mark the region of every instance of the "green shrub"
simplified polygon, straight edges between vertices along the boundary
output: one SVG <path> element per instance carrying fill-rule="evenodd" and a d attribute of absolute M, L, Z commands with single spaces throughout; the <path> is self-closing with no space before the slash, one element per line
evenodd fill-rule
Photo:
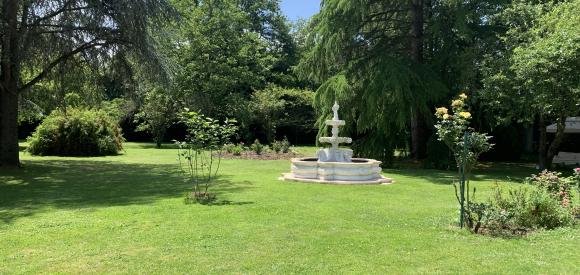
<path fill-rule="evenodd" d="M 574 223 L 574 208 L 563 206 L 558 199 L 541 187 L 535 186 L 529 186 L 529 188 L 521 188 L 510 190 L 505 194 L 500 188 L 496 188 L 493 196 L 489 203 L 474 203 L 470 204 L 467 210 L 469 217 L 468 224 L 473 231 L 477 233 L 482 228 L 493 234 L 520 234 L 539 229 L 552 229 L 570 225 Z"/>
<path fill-rule="evenodd" d="M 282 141 L 274 141 L 271 145 L 272 150 L 276 153 L 281 153 L 282 149 Z"/>
<path fill-rule="evenodd" d="M 573 186 L 574 184 L 580 193 L 580 167 L 573 169 L 574 173 L 575 174 L 571 177 L 572 179 L 573 184 Z"/>
<path fill-rule="evenodd" d="M 531 177 L 526 179 L 527 182 L 540 188 L 546 191 L 559 201 L 562 205 L 567 206 L 571 203 L 571 187 L 574 183 L 574 176 L 570 177 L 571 178 L 562 177 L 561 173 L 557 172 L 550 171 L 544 170 L 540 174 L 536 175 L 532 175 Z"/>
<path fill-rule="evenodd" d="M 229 154 L 233 154 L 235 156 L 240 156 L 244 149 L 242 145 L 243 144 L 238 144 L 238 145 L 231 143 L 223 145 L 223 149 L 224 151 Z"/>
<path fill-rule="evenodd" d="M 274 141 L 271 145 L 271 149 L 276 153 L 288 153 L 290 149 L 290 143 L 286 137 L 284 137 L 284 139 L 280 141 Z"/>
<path fill-rule="evenodd" d="M 281 152 L 284 153 L 288 153 L 290 150 L 291 145 L 287 138 L 288 137 L 284 137 L 284 138 L 281 142 Z"/>
<path fill-rule="evenodd" d="M 230 143 L 223 145 L 223 149 L 226 153 L 231 154 L 232 154 L 234 149 L 232 148 L 236 147 L 236 145 L 231 143 Z"/>
<path fill-rule="evenodd" d="M 231 148 L 232 153 L 231 151 L 231 153 L 235 156 L 239 156 L 241 155 L 243 151 L 243 147 L 241 145 L 237 145 Z"/>
<path fill-rule="evenodd" d="M 108 114 L 100 110 L 94 110 L 75 108 L 69 108 L 66 113 L 59 110 L 53 111 L 37 128 L 31 137 L 28 138 L 29 145 L 28 150 L 31 154 L 36 155 L 75 156 L 92 156 L 115 155 L 122 149 L 122 143 L 124 140 L 122 136 L 120 127 Z"/>
<path fill-rule="evenodd" d="M 255 152 L 257 155 L 261 155 L 264 151 L 265 150 L 265 146 L 262 144 L 260 142 L 257 138 L 251 146 L 251 150 Z"/>

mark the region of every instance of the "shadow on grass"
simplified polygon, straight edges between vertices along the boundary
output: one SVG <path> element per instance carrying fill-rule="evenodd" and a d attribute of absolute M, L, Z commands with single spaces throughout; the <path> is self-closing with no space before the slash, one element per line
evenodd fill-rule
<path fill-rule="evenodd" d="M 179 198 L 192 187 L 177 170 L 174 165 L 160 165 L 130 164 L 114 162 L 83 160 L 31 160 L 26 162 L 24 167 L 20 169 L 0 169 L 0 221 L 8 223 L 18 218 L 34 215 L 47 207 L 78 209 L 83 208 L 139 204 L 148 204 L 160 199 L 169 198 Z M 222 197 L 228 193 L 239 192 L 251 187 L 252 183 L 248 182 L 233 182 L 227 177 L 221 177 L 211 189 Z"/>
<path fill-rule="evenodd" d="M 208 204 L 208 206 L 225 206 L 234 205 L 238 206 L 241 205 L 245 205 L 254 204 L 254 202 L 235 202 L 228 200 L 219 200 L 218 198 L 218 201 Z"/>
<path fill-rule="evenodd" d="M 156 144 L 154 143 L 136 142 L 134 142 L 127 145 L 127 148 L 146 149 L 177 149 L 180 147 L 174 143 L 163 143 L 161 147 L 162 148 L 157 148 Z"/>
<path fill-rule="evenodd" d="M 524 179 L 534 173 L 539 173 L 533 166 L 533 164 L 525 163 L 493 163 L 488 162 L 478 164 L 472 173 L 471 177 L 471 181 L 513 182 L 520 183 L 524 181 Z M 406 168 L 402 169 L 384 169 L 385 172 L 397 174 L 410 177 L 420 178 L 434 184 L 450 185 L 451 184 L 458 181 L 457 171 L 450 171 L 431 169 L 415 169 Z"/>

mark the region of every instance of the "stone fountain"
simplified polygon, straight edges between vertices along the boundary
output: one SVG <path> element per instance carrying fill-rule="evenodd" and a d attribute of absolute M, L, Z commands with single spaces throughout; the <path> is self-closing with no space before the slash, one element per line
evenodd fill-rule
<path fill-rule="evenodd" d="M 353 139 L 339 136 L 339 127 L 344 126 L 346 121 L 339 119 L 338 115 L 339 105 L 335 102 L 333 109 L 333 119 L 325 121 L 325 125 L 332 126 L 332 137 L 319 137 L 320 143 L 330 143 L 331 147 L 317 150 L 317 158 L 295 158 L 291 160 L 291 173 L 284 173 L 280 179 L 284 180 L 317 183 L 342 184 L 385 184 L 392 183 L 391 179 L 382 176 L 380 166 L 381 162 L 373 159 L 357 158 L 352 158 L 353 151 L 349 149 L 343 149 L 339 148 L 340 144 L 345 143 L 350 144 Z"/>

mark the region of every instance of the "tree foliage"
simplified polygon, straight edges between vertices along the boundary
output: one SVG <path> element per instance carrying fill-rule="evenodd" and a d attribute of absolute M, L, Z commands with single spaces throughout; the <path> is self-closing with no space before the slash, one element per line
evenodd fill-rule
<path fill-rule="evenodd" d="M 316 106 L 320 114 L 320 122 L 329 116 L 330 106 L 337 100 L 346 112 L 342 115 L 352 126 L 346 130 L 359 141 L 357 153 L 370 153 L 369 157 L 377 157 L 385 161 L 392 156 L 396 140 L 408 126 L 412 116 L 420 114 L 427 114 L 431 103 L 445 93 L 447 89 L 433 69 L 413 56 L 410 49 L 414 38 L 411 34 L 413 28 L 410 14 L 415 7 L 408 1 L 373 1 L 365 0 L 353 1 L 338 0 L 324 2 L 320 13 L 313 18 L 311 24 L 311 32 L 306 40 L 310 50 L 304 57 L 300 65 L 302 75 L 322 84 L 317 91 Z"/>
<path fill-rule="evenodd" d="M 135 115 L 135 120 L 140 123 L 136 130 L 141 131 L 145 131 L 151 133 L 157 148 L 161 148 L 162 143 L 164 139 L 167 128 L 169 128 L 174 121 L 176 117 L 175 109 L 178 107 L 170 93 L 163 89 L 159 88 L 154 88 L 146 93 L 143 106 L 140 107 L 140 112 Z"/>
<path fill-rule="evenodd" d="M 170 18 L 173 10 L 169 3 L 163 0 L 115 1 L 106 1 L 86 0 L 82 1 L 64 0 L 41 1 L 37 0 L 3 0 L 1 5 L 0 24 L 0 100 L 0 165 L 18 165 L 17 123 L 19 98 L 29 92 L 34 92 L 34 87 L 49 78 L 63 76 L 73 68 L 74 60 L 98 65 L 119 53 L 131 56 L 142 64 L 149 64 L 148 71 L 160 72 L 163 64 L 155 49 L 155 43 L 149 34 L 150 27 Z M 55 75 L 55 70 L 61 70 Z"/>
<path fill-rule="evenodd" d="M 293 130 L 300 133 L 307 133 L 313 131 L 315 120 L 315 113 L 312 105 L 314 97 L 314 92 L 307 90 L 283 88 L 275 85 L 271 85 L 264 89 L 253 93 L 250 102 L 251 124 L 256 125 L 259 131 L 263 132 L 267 143 L 273 142 L 276 137 L 277 128 L 282 127 Z"/>
<path fill-rule="evenodd" d="M 181 93 L 186 105 L 207 115 L 218 118 L 225 118 L 238 110 L 240 99 L 248 99 L 253 91 L 263 89 L 267 83 L 284 81 L 281 74 L 288 72 L 293 55 L 293 42 L 288 34 L 289 30 L 279 10 L 277 1 L 246 1 L 236 0 L 218 1 L 214 0 L 202 1 L 174 1 L 184 20 L 177 30 L 176 38 L 166 47 L 180 68 L 176 78 L 176 89 Z"/>
<path fill-rule="evenodd" d="M 540 163 L 542 167 L 549 167 L 553 157 L 557 152 L 559 145 L 563 138 L 566 118 L 580 114 L 580 77 L 577 73 L 580 69 L 580 0 L 555 3 L 550 2 L 536 4 L 518 0 L 508 9 L 499 14 L 495 20 L 507 28 L 506 32 L 500 35 L 502 47 L 485 59 L 485 65 L 482 69 L 484 88 L 481 94 L 487 107 L 499 123 L 509 123 L 513 121 L 533 121 L 539 117 L 540 122 Z M 545 122 L 556 121 L 557 127 L 556 137 L 547 148 Z"/>
<path fill-rule="evenodd" d="M 272 85 L 283 87 L 294 86 L 297 82 L 291 68 L 297 61 L 297 49 L 288 24 L 280 11 L 278 1 L 272 0 L 249 1 L 245 0 L 209 0 L 205 1 L 177 0 L 173 2 L 182 19 L 178 25 L 168 25 L 162 33 L 168 32 L 172 34 L 162 44 L 163 52 L 172 59 L 176 67 L 174 81 L 166 90 L 178 104 L 217 119 L 233 117 L 239 121 L 241 137 L 246 141 L 252 141 L 257 138 L 271 139 L 274 132 L 271 126 L 256 125 L 255 123 L 271 121 L 265 113 L 266 109 L 255 110 L 255 106 L 265 102 L 258 102 L 267 98 L 257 93 Z"/>

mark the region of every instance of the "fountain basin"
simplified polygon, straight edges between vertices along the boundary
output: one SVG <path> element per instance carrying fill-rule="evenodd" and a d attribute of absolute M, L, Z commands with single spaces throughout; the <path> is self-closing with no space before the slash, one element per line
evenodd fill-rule
<path fill-rule="evenodd" d="M 392 183 L 392 180 L 384 177 L 380 174 L 382 170 L 380 167 L 381 162 L 373 159 L 353 158 L 351 162 L 322 162 L 315 158 L 295 158 L 291 160 L 291 173 L 286 173 L 280 178 L 284 180 L 305 182 L 318 183 L 341 184 L 381 184 Z"/>

